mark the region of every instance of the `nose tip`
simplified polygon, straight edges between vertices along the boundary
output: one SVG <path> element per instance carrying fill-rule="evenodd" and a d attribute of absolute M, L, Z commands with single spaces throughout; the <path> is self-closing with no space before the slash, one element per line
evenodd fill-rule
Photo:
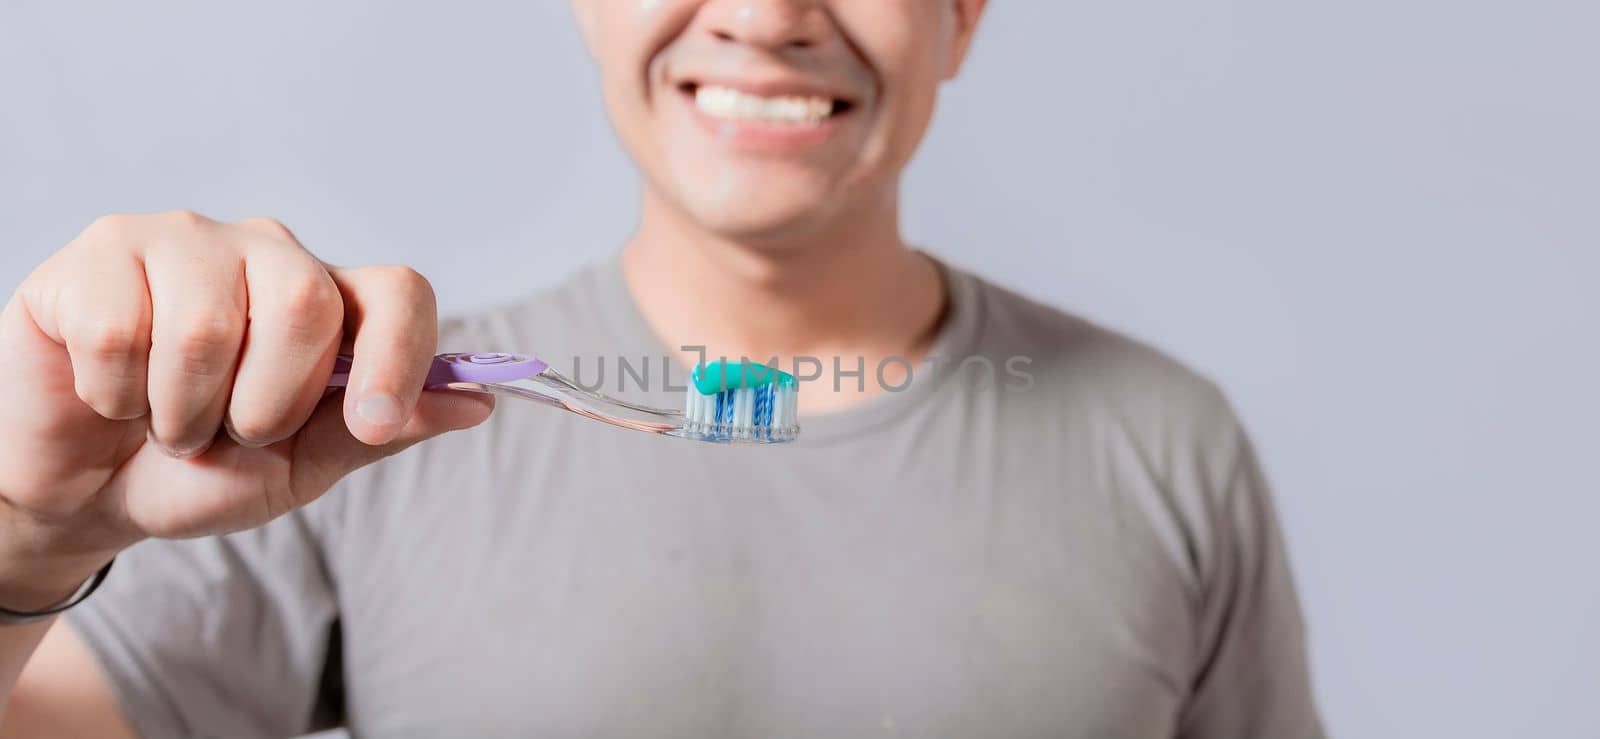
<path fill-rule="evenodd" d="M 821 44 L 826 39 L 828 26 L 824 11 L 815 0 L 711 0 L 701 8 L 701 17 L 709 33 L 720 42 L 739 43 L 773 49 L 790 48 L 807 48 Z"/>

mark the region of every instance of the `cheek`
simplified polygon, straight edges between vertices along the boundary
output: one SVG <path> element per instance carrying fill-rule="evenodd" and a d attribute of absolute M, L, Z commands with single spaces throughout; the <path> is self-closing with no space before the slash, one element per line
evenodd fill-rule
<path fill-rule="evenodd" d="M 948 43 L 944 19 L 929 0 L 841 0 L 834 5 L 834 16 L 874 74 L 878 96 L 874 137 L 868 153 L 877 159 L 893 166 L 903 165 L 911 156 L 921 139 L 933 111 Z"/>
<path fill-rule="evenodd" d="M 661 72 L 652 62 L 661 45 L 679 31 L 701 0 L 586 0 L 591 3 L 595 22 L 589 40 L 600 74 L 601 90 L 608 115 L 623 145 L 637 158 L 653 159 L 657 148 L 650 139 L 651 118 L 658 112 L 659 101 L 653 99 L 662 92 L 653 85 L 653 77 Z"/>

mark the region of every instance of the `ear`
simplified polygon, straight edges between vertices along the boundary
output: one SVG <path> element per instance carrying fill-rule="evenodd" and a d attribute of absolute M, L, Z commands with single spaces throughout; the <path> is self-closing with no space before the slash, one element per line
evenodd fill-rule
<path fill-rule="evenodd" d="M 595 57 L 595 47 L 597 40 L 595 36 L 597 20 L 594 0 L 571 0 L 571 7 L 585 43 L 585 47 L 591 57 Z"/>
<path fill-rule="evenodd" d="M 988 4 L 988 0 L 946 0 L 953 6 L 955 27 L 951 39 L 949 62 L 944 74 L 945 79 L 952 79 L 956 77 L 965 61 L 980 20 Z"/>

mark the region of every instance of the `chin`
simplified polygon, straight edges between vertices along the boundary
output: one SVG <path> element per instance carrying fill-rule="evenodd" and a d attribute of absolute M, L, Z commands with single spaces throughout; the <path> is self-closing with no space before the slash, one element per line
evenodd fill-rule
<path fill-rule="evenodd" d="M 825 230 L 840 216 L 840 194 L 832 188 L 808 182 L 802 177 L 728 179 L 712 187 L 688 188 L 680 200 L 691 218 L 707 230 L 733 240 L 753 242 L 794 240 Z"/>
<path fill-rule="evenodd" d="M 809 202 L 775 202 L 756 197 L 741 199 L 748 202 L 721 203 L 711 207 L 692 208 L 694 218 L 707 230 L 732 240 L 756 244 L 764 243 L 777 244 L 799 240 L 826 230 L 836 210 L 825 203 Z"/>

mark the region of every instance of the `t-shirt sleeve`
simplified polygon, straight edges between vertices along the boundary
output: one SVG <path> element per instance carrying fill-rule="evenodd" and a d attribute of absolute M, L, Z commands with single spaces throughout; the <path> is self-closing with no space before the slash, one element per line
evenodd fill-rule
<path fill-rule="evenodd" d="M 1220 410 L 1211 416 L 1211 432 L 1193 470 L 1204 493 L 1206 539 L 1201 558 L 1202 596 L 1198 618 L 1200 640 L 1189 699 L 1180 719 L 1179 739 L 1319 739 L 1325 735 L 1312 692 L 1303 619 L 1272 495 L 1252 445 L 1227 403 L 1219 398 Z"/>
<path fill-rule="evenodd" d="M 142 737 L 284 737 L 308 732 L 316 708 L 336 612 L 334 590 L 305 509 L 253 530 L 225 536 L 173 541 L 145 541 L 123 552 L 101 590 L 67 616 L 100 662 L 132 726 Z"/>

